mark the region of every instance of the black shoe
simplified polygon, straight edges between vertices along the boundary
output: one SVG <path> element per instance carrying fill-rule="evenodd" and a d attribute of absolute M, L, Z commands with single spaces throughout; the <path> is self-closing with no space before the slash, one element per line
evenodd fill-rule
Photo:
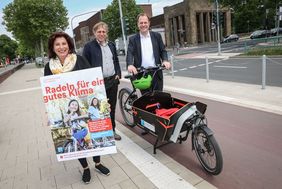
<path fill-rule="evenodd" d="M 89 184 L 91 179 L 90 169 L 88 168 L 86 169 L 84 169 L 82 177 L 82 179 L 85 184 Z"/>
<path fill-rule="evenodd" d="M 99 172 L 107 176 L 111 174 L 110 173 L 109 169 L 104 166 L 100 163 L 101 164 L 95 165 L 95 168 L 99 171 L 101 171 Z"/>
<path fill-rule="evenodd" d="M 115 140 L 119 140 L 117 141 L 121 140 L 121 136 L 119 135 L 115 132 L 114 131 L 114 136 Z"/>

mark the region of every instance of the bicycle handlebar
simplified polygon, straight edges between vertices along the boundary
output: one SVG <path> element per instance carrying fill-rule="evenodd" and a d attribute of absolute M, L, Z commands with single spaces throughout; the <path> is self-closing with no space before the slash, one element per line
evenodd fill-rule
<path fill-rule="evenodd" d="M 165 68 L 165 66 L 163 65 L 159 66 L 157 66 L 145 68 L 143 67 L 137 68 L 137 74 L 133 74 L 125 75 L 124 78 L 129 79 L 130 79 L 136 75 L 140 74 L 141 73 L 156 72 L 160 70 L 164 70 Z"/>

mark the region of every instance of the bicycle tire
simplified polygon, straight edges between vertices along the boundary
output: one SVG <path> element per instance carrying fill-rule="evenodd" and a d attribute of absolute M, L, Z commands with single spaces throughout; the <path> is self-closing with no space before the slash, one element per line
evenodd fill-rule
<path fill-rule="evenodd" d="M 131 107 L 133 103 L 133 101 L 137 98 L 135 97 L 128 99 L 127 104 L 126 101 L 127 99 L 130 95 L 131 94 L 131 90 L 127 88 L 122 88 L 119 93 L 119 105 L 122 116 L 125 122 L 128 126 L 133 127 L 135 126 L 133 115 L 132 109 Z"/>
<path fill-rule="evenodd" d="M 214 136 L 212 135 L 208 135 L 205 130 L 201 128 L 201 127 L 205 127 L 207 125 L 204 125 L 198 128 L 193 137 L 193 144 L 197 158 L 204 169 L 209 173 L 213 175 L 217 175 L 221 173 L 223 166 L 223 160 L 221 151 L 219 146 Z"/>
<path fill-rule="evenodd" d="M 64 151 L 65 153 L 74 152 L 75 151 L 74 144 L 72 140 L 69 140 L 65 142 L 64 147 Z"/>

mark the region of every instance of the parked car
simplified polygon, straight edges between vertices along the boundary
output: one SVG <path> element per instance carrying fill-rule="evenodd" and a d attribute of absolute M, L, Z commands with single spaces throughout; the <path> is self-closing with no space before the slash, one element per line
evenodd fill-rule
<path fill-rule="evenodd" d="M 251 39 L 260 38 L 264 38 L 272 36 L 271 35 L 270 31 L 268 30 L 256 30 L 258 31 L 254 31 L 250 36 Z"/>
<path fill-rule="evenodd" d="M 42 64 L 43 62 L 42 57 L 37 57 L 36 56 L 35 61 L 37 64 Z"/>
<path fill-rule="evenodd" d="M 279 31 L 279 35 L 282 35 L 282 28 L 274 28 L 270 30 L 270 32 L 272 36 L 277 36 L 277 31 Z"/>
<path fill-rule="evenodd" d="M 44 66 L 45 64 L 49 62 L 49 61 L 48 57 L 42 57 L 44 58 L 40 57 L 36 57 L 35 59 L 35 63 L 38 65 Z"/>
<path fill-rule="evenodd" d="M 230 35 L 229 35 L 225 37 L 224 38 L 222 42 L 223 43 L 235 41 L 238 41 L 239 40 L 239 36 L 236 34 L 232 34 Z"/>

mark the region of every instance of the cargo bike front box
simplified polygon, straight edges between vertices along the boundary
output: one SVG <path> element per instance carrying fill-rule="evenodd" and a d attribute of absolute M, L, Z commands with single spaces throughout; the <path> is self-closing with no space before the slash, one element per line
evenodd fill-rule
<path fill-rule="evenodd" d="M 163 92 L 159 91 L 153 91 L 152 93 L 148 93 L 134 101 L 132 106 L 134 122 L 135 124 L 144 129 L 149 129 L 152 133 L 156 135 L 157 139 L 154 145 L 154 153 L 157 148 L 165 144 L 157 146 L 158 142 L 168 142 L 168 143 L 172 142 L 176 143 L 179 138 L 179 136 L 183 136 L 183 133 L 188 134 L 188 125 L 184 124 L 185 121 L 191 117 L 193 117 L 193 114 L 198 110 L 204 113 L 206 108 L 205 104 L 199 102 L 193 103 L 187 102 L 173 97 L 168 93 Z"/>

